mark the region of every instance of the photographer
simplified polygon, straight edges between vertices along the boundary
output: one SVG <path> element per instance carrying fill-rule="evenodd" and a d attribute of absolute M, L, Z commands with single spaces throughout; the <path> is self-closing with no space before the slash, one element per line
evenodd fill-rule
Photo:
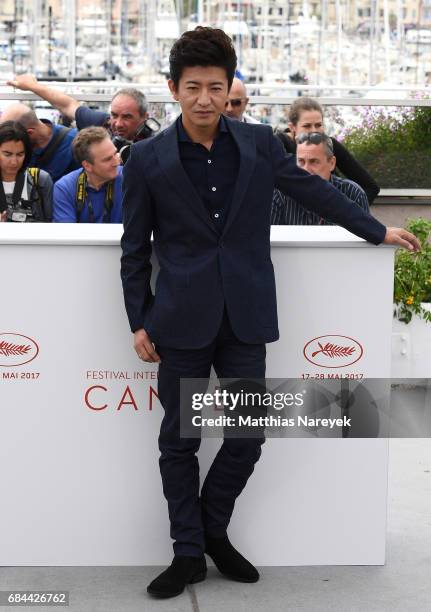
<path fill-rule="evenodd" d="M 82 167 L 78 170 L 72 172 L 60 179 L 54 186 L 54 222 L 69 223 L 120 223 L 122 219 L 121 206 L 121 190 L 122 170 L 118 153 L 106 129 L 102 127 L 89 127 L 80 131 L 75 138 L 72 145 L 75 158 Z"/>
<path fill-rule="evenodd" d="M 8 85 L 26 91 L 30 91 L 47 101 L 71 121 L 76 121 L 76 125 L 79 130 L 92 126 L 102 126 L 108 129 L 112 135 L 114 143 L 118 150 L 127 145 L 152 135 L 160 127 L 157 122 L 149 117 L 148 110 L 148 105 L 144 94 L 136 88 L 123 88 L 116 92 L 111 100 L 110 113 L 91 109 L 74 98 L 56 89 L 51 88 L 39 83 L 32 74 L 17 75 L 14 80 L 8 81 Z"/>
<path fill-rule="evenodd" d="M 52 181 L 48 173 L 38 168 L 29 168 L 28 164 L 32 154 L 32 147 L 27 132 L 19 123 L 12 121 L 6 121 L 0 125 L 0 221 L 19 222 L 50 222 L 52 218 L 52 192 L 53 186 Z"/>

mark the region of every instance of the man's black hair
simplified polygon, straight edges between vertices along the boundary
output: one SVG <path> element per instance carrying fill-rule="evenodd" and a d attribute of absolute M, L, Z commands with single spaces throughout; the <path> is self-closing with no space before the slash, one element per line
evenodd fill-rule
<path fill-rule="evenodd" d="M 231 39 L 223 30 L 209 27 L 197 26 L 194 30 L 183 33 L 181 37 L 176 41 L 171 49 L 169 58 L 170 68 L 170 76 L 177 89 L 184 68 L 188 67 L 203 66 L 214 66 L 224 68 L 226 71 L 228 82 L 228 89 L 230 90 L 235 73 L 237 61 L 236 53 Z"/>
<path fill-rule="evenodd" d="M 0 126 L 0 145 L 1 145 L 7 142 L 22 142 L 24 146 L 25 154 L 24 160 L 21 169 L 22 170 L 26 169 L 29 165 L 33 149 L 29 136 L 26 129 L 21 123 L 14 121 L 4 121 Z"/>

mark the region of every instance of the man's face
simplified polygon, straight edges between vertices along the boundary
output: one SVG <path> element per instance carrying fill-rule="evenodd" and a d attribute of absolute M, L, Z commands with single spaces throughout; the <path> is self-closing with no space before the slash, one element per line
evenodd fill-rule
<path fill-rule="evenodd" d="M 100 142 L 91 144 L 89 148 L 92 162 L 84 161 L 82 165 L 86 171 L 90 173 L 98 180 L 105 182 L 115 179 L 117 175 L 118 167 L 120 164 L 120 159 L 116 148 L 109 138 L 107 138 Z"/>
<path fill-rule="evenodd" d="M 332 155 L 328 160 L 326 151 L 323 143 L 319 144 L 310 144 L 304 143 L 302 144 L 298 144 L 296 153 L 297 157 L 297 165 L 311 174 L 317 175 L 326 180 L 330 180 L 331 173 L 334 169 L 336 164 L 336 158 Z"/>
<path fill-rule="evenodd" d="M 309 111 L 301 111 L 299 119 L 296 125 L 289 123 L 289 127 L 294 135 L 298 135 L 302 133 L 317 132 L 324 133 L 323 119 L 322 114 L 318 111 L 313 110 Z"/>
<path fill-rule="evenodd" d="M 185 127 L 193 127 L 197 129 L 207 129 L 217 126 L 221 113 L 223 113 L 228 92 L 228 81 L 225 69 L 213 66 L 184 67 L 177 89 L 171 79 L 167 82 L 175 100 L 180 103 Z"/>
<path fill-rule="evenodd" d="M 228 99 L 224 113 L 226 115 L 233 119 L 242 120 L 242 117 L 249 100 L 245 93 L 245 89 L 243 84 L 236 79 L 235 79 L 231 88 L 229 92 Z"/>
<path fill-rule="evenodd" d="M 148 116 L 148 112 L 144 116 L 140 115 L 137 102 L 129 96 L 120 94 L 114 98 L 111 104 L 110 124 L 113 134 L 129 140 L 134 140 L 137 130 L 143 123 Z"/>

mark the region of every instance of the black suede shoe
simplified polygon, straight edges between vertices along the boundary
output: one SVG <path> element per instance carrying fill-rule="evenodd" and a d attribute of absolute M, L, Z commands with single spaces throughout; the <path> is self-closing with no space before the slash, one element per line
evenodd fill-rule
<path fill-rule="evenodd" d="M 152 581 L 147 588 L 147 592 L 159 598 L 167 598 L 176 596 L 182 593 L 187 584 L 200 582 L 206 578 L 207 568 L 204 555 L 199 557 L 175 555 L 171 565 Z"/>
<path fill-rule="evenodd" d="M 230 542 L 227 536 L 220 538 L 211 538 L 206 535 L 206 544 L 205 553 L 210 556 L 219 571 L 227 577 L 235 581 L 251 583 L 259 581 L 259 574 L 256 568 L 235 549 Z"/>

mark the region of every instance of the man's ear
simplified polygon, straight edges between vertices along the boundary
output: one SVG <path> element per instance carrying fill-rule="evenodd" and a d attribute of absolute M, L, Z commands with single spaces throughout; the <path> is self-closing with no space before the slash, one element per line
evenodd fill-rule
<path fill-rule="evenodd" d="M 82 164 L 82 166 L 86 172 L 91 172 L 92 168 L 92 164 L 86 160 L 83 160 L 81 166 Z"/>
<path fill-rule="evenodd" d="M 174 99 L 177 101 L 179 100 L 177 90 L 175 86 L 174 82 L 172 79 L 168 79 L 168 86 Z"/>
<path fill-rule="evenodd" d="M 288 123 L 288 127 L 292 136 L 295 134 L 295 127 L 293 123 L 289 121 Z"/>
<path fill-rule="evenodd" d="M 335 170 L 336 164 L 336 157 L 334 156 L 332 156 L 331 160 L 330 164 L 331 162 L 331 172 Z"/>

